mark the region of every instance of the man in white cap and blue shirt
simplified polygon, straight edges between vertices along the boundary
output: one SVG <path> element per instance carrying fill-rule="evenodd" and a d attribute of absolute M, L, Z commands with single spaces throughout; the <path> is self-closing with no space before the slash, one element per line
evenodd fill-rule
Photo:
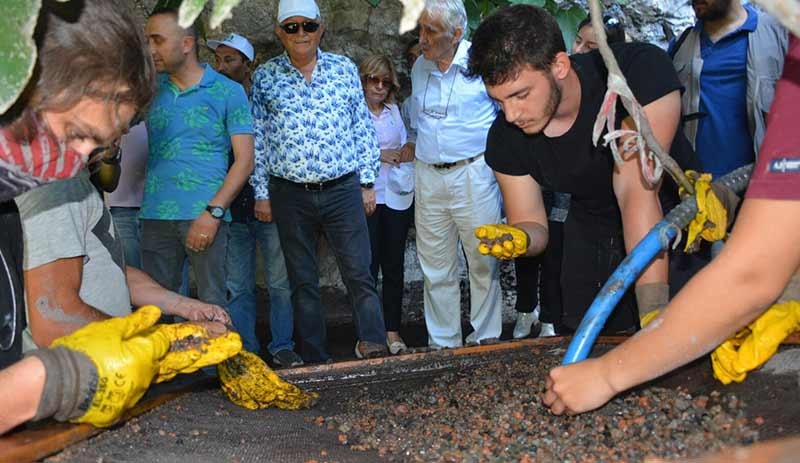
<path fill-rule="evenodd" d="M 231 204 L 230 209 L 232 220 L 229 227 L 229 238 L 227 258 L 227 286 L 230 297 L 228 308 L 233 324 L 242 337 L 244 347 L 251 352 L 259 352 L 260 346 L 256 333 L 257 304 L 256 291 L 256 247 L 260 246 L 267 280 L 269 299 L 271 340 L 268 349 L 276 366 L 292 367 L 304 364 L 301 358 L 294 350 L 293 331 L 294 319 L 290 285 L 276 225 L 272 220 L 271 214 L 257 219 L 254 213 L 255 200 L 253 188 L 248 182 Z M 242 85 L 247 95 L 251 96 L 253 62 L 255 54 L 252 44 L 244 37 L 231 32 L 221 40 L 208 40 L 207 45 L 215 52 L 215 67 L 217 71 Z"/>
<path fill-rule="evenodd" d="M 354 352 L 358 358 L 383 355 L 387 352 L 385 327 L 377 291 L 370 270 L 371 254 L 365 214 L 370 215 L 375 209 L 374 183 L 380 164 L 380 152 L 376 135 L 363 94 L 357 68 L 349 58 L 319 50 L 320 39 L 325 29 L 317 4 L 312 0 L 280 0 L 275 32 L 285 48 L 285 52 L 261 65 L 253 76 L 252 99 L 255 129 L 256 167 L 251 179 L 256 197 L 255 215 L 260 221 L 275 216 L 290 279 L 303 360 L 307 362 L 324 362 L 330 359 L 326 346 L 326 326 L 320 297 L 318 260 L 316 252 L 318 232 L 322 230 L 337 260 L 342 278 L 349 292 L 358 339 Z"/>

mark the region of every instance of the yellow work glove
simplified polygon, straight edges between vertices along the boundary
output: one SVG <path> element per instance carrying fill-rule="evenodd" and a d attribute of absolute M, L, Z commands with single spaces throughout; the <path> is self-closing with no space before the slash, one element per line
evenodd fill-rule
<path fill-rule="evenodd" d="M 710 174 L 700 174 L 690 170 L 686 172 L 688 178 L 693 181 L 698 212 L 688 226 L 688 235 L 684 251 L 689 252 L 699 246 L 698 236 L 710 242 L 721 240 L 725 238 L 727 231 L 729 214 L 725 206 L 712 188 L 711 183 L 712 178 Z M 680 192 L 682 197 L 686 196 L 686 192 L 681 187 Z M 730 211 L 730 216 L 733 216 L 734 211 Z"/>
<path fill-rule="evenodd" d="M 172 379 L 178 374 L 185 374 L 192 373 L 201 368 L 218 364 L 242 351 L 242 343 L 238 333 L 230 331 L 216 338 L 210 338 L 205 328 L 191 323 L 180 323 L 178 324 L 162 324 L 155 326 L 152 330 L 161 333 L 169 339 L 171 344 L 170 350 L 160 362 L 158 375 L 154 382 L 159 383 Z"/>
<path fill-rule="evenodd" d="M 786 337 L 800 328 L 800 304 L 796 300 L 774 304 L 754 321 L 735 335 L 721 344 L 711 355 L 714 376 L 725 385 L 733 381 L 741 382 L 745 379 L 748 372 L 761 366 L 776 352 L 779 345 Z"/>
<path fill-rule="evenodd" d="M 314 399 L 319 395 L 315 393 L 307 393 L 295 386 L 282 380 L 275 372 L 271 370 L 261 358 L 250 352 L 244 350 L 235 356 L 219 364 L 218 371 L 222 389 L 233 403 L 252 410 L 273 406 L 278 408 L 294 410 L 310 407 Z"/>
<path fill-rule="evenodd" d="M 503 224 L 488 224 L 480 226 L 475 229 L 475 236 L 481 241 L 478 245 L 478 251 L 484 255 L 491 255 L 497 259 L 506 260 L 518 257 L 525 254 L 530 244 L 530 238 L 526 232 L 516 227 Z"/>
<path fill-rule="evenodd" d="M 53 416 L 57 419 L 90 424 L 101 427 L 109 426 L 119 419 L 123 412 L 134 405 L 142 396 L 150 385 L 158 370 L 158 362 L 168 351 L 171 341 L 161 332 L 147 332 L 157 321 L 161 315 L 161 310 L 154 306 L 145 306 L 127 316 L 91 323 L 69 335 L 56 339 L 49 349 L 36 351 L 32 354 L 41 359 L 47 372 L 46 383 L 37 417 Z"/>

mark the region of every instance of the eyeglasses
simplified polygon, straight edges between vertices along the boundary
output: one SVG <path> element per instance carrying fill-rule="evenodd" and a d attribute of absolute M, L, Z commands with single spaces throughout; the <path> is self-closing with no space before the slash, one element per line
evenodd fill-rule
<path fill-rule="evenodd" d="M 429 108 L 427 102 L 427 96 L 428 90 L 430 86 L 430 82 L 432 74 L 429 74 L 426 83 L 426 87 L 425 92 L 423 98 L 423 114 L 434 119 L 442 119 L 446 118 L 448 111 L 449 105 L 452 95 L 455 82 L 457 75 L 454 76 L 451 85 L 447 100 L 443 112 L 433 108 Z"/>
<path fill-rule="evenodd" d="M 301 26 L 304 31 L 308 33 L 313 33 L 317 31 L 320 27 L 320 23 L 312 21 L 305 21 L 301 23 L 295 22 L 290 22 L 285 24 L 281 24 L 280 27 L 288 34 L 295 34 L 299 32 Z"/>
<path fill-rule="evenodd" d="M 391 87 L 393 83 L 388 77 L 384 78 L 371 74 L 366 76 L 366 82 L 373 85 L 378 86 L 380 83 L 385 88 Z"/>

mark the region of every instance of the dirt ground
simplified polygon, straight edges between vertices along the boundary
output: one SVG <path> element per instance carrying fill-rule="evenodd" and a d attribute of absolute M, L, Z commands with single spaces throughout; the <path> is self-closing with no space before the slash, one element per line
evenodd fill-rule
<path fill-rule="evenodd" d="M 507 362 L 516 358 L 563 355 L 566 342 L 546 350 L 518 350 L 514 352 L 453 358 L 433 355 L 422 363 L 414 361 L 405 362 L 403 366 L 357 366 L 334 373 L 305 376 L 297 380 L 302 387 L 319 391 L 320 399 L 312 409 L 292 412 L 271 409 L 255 411 L 245 410 L 230 403 L 216 386 L 197 387 L 194 391 L 83 443 L 73 446 L 45 461 L 51 462 L 146 462 L 151 463 L 185 461 L 196 463 L 224 461 L 237 462 L 359 462 L 390 461 L 372 451 L 355 451 L 340 441 L 340 432 L 317 424 L 322 418 L 341 412 L 353 395 L 385 399 L 432 382 L 440 375 L 450 371 L 479 368 L 486 363 Z M 723 387 L 711 377 L 708 359 L 696 362 L 644 387 L 656 386 L 681 389 L 696 397 L 718 391 L 743 401 L 748 424 L 758 430 L 759 440 L 800 434 L 800 391 L 796 372 L 778 374 L 762 371 L 752 374 L 745 383 Z M 435 461 L 394 455 L 391 461 Z M 501 454 L 480 461 L 506 461 Z M 425 365 L 434 369 L 422 373 L 415 368 Z M 327 375 L 327 381 L 320 383 L 319 379 Z M 609 347 L 599 345 L 598 352 Z"/>

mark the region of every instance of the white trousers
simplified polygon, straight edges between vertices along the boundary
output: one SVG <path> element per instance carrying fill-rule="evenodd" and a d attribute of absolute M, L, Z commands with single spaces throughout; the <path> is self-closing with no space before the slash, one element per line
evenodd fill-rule
<path fill-rule="evenodd" d="M 498 264 L 496 258 L 481 255 L 477 250 L 478 240 L 474 234 L 474 228 L 484 224 L 499 223 L 501 218 L 501 199 L 498 186 L 491 170 L 482 157 L 472 163 L 445 170 L 438 170 L 427 164 L 417 161 L 415 171 L 415 216 L 417 251 L 424 278 L 424 311 L 430 344 L 446 347 L 462 346 L 462 333 L 460 319 L 460 296 L 458 268 L 459 239 L 465 252 L 469 271 L 470 295 L 470 320 L 479 340 L 500 336 L 502 328 L 502 306 Z"/>

